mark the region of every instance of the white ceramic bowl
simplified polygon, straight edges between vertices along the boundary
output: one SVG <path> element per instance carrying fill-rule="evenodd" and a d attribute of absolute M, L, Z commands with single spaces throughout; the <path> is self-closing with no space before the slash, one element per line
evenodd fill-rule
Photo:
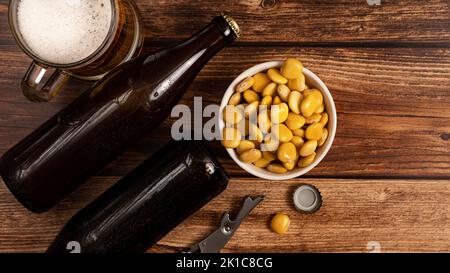
<path fill-rule="evenodd" d="M 329 134 L 328 138 L 323 146 L 317 149 L 317 154 L 314 162 L 306 168 L 299 168 L 297 167 L 293 170 L 283 174 L 278 174 L 270 172 L 262 168 L 257 167 L 252 164 L 245 163 L 239 160 L 238 155 L 233 148 L 228 148 L 226 149 L 233 160 L 243 169 L 257 177 L 270 180 L 284 180 L 298 177 L 307 173 L 321 162 L 329 150 L 333 142 L 336 133 L 337 117 L 335 105 L 331 94 L 326 86 L 321 79 L 308 69 L 304 68 L 303 73 L 306 79 L 306 83 L 310 86 L 320 90 L 324 97 L 325 109 L 329 116 L 327 127 Z M 228 87 L 224 95 L 220 106 L 219 119 L 219 128 L 221 133 L 225 126 L 223 119 L 223 111 L 232 95 L 234 94 L 236 85 L 246 78 L 260 72 L 266 71 L 270 68 L 280 68 L 283 62 L 281 61 L 272 61 L 256 65 L 248 69 L 239 75 Z"/>

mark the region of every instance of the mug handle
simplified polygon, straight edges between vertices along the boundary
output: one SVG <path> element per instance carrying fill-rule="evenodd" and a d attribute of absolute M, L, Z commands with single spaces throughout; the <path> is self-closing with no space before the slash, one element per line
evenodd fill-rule
<path fill-rule="evenodd" d="M 70 76 L 65 72 L 60 69 L 56 69 L 53 73 L 49 74 L 48 71 L 48 67 L 42 66 L 35 62 L 32 62 L 25 75 L 21 83 L 21 88 L 25 97 L 34 102 L 42 102 L 49 101 L 57 95 Z"/>

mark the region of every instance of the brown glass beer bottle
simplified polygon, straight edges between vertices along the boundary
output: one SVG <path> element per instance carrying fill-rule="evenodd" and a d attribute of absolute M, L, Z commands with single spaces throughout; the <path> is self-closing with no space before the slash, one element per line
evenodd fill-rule
<path fill-rule="evenodd" d="M 124 152 L 129 147 L 163 122 L 201 69 L 210 59 L 226 45 L 234 41 L 239 35 L 239 28 L 231 18 L 226 16 L 218 16 L 213 19 L 211 23 L 195 35 L 184 42 L 171 48 L 126 62 L 109 73 L 70 104 L 5 153 L 0 160 L 0 174 L 10 190 L 23 205 L 33 212 L 42 212 L 50 208 L 93 175 Z"/>

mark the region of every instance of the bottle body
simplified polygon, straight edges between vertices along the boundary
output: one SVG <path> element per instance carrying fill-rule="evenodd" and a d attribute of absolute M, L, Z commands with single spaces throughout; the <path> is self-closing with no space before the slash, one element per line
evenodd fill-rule
<path fill-rule="evenodd" d="M 33 212 L 41 212 L 50 208 L 94 174 L 121 154 L 130 146 L 162 123 L 206 62 L 228 43 L 236 38 L 232 34 L 226 35 L 227 25 L 223 17 L 215 17 L 213 22 L 191 38 L 181 44 L 145 57 L 141 57 L 123 64 L 112 71 L 87 91 L 4 154 L 0 160 L 0 173 L 8 187 L 22 204 Z"/>
<path fill-rule="evenodd" d="M 161 149 L 114 185 L 99 197 L 75 215 L 62 230 L 46 252 L 53 253 L 68 253 L 70 243 L 77 242 L 80 253 L 108 253 L 131 252 L 143 252 L 160 239 L 183 220 L 200 208 L 226 188 L 228 179 L 224 170 L 207 149 L 200 141 L 171 141 Z"/>

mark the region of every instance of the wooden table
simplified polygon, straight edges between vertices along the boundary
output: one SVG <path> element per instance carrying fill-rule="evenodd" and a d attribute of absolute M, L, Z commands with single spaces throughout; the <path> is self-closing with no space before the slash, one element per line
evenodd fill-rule
<path fill-rule="evenodd" d="M 211 17 L 223 11 L 229 11 L 240 24 L 243 34 L 240 40 L 214 57 L 198 76 L 181 103 L 192 105 L 192 96 L 203 96 L 204 104 L 218 104 L 226 87 L 244 69 L 264 61 L 283 59 L 287 56 L 297 56 L 328 85 L 334 97 L 338 113 L 337 135 L 333 146 L 323 162 L 304 177 L 287 181 L 266 181 L 251 177 L 233 163 L 219 143 L 211 143 L 212 148 L 232 177 L 227 190 L 170 233 L 149 251 L 154 252 L 175 252 L 201 239 L 218 226 L 222 212 L 237 208 L 242 197 L 247 195 L 266 194 L 266 200 L 254 210 L 223 251 L 228 252 L 344 252 L 369 251 L 380 246 L 382 252 L 401 251 L 450 251 L 450 6 L 447 0 L 382 0 L 380 6 L 370 6 L 365 0 L 303 1 L 252 0 L 248 1 L 161 1 L 137 0 L 146 28 L 146 50 L 157 49 L 185 38 L 209 22 Z M 132 148 L 56 207 L 45 214 L 32 214 L 18 204 L 1 182 L 0 187 L 0 252 L 43 252 L 59 230 L 72 215 L 147 157 L 167 138 L 171 123 L 170 118 L 164 125 Z M 18 84 L 30 61 L 13 40 L 7 25 L 7 0 L 0 0 L 0 153 L 5 151 L 78 95 L 88 84 L 74 81 L 52 103 L 36 104 L 28 102 L 21 94 Z M 309 183 L 317 186 L 323 194 L 324 206 L 314 215 L 303 215 L 294 211 L 290 195 L 299 183 Z M 291 218 L 291 228 L 285 236 L 276 235 L 267 228 L 271 215 L 280 211 L 287 212 Z"/>

